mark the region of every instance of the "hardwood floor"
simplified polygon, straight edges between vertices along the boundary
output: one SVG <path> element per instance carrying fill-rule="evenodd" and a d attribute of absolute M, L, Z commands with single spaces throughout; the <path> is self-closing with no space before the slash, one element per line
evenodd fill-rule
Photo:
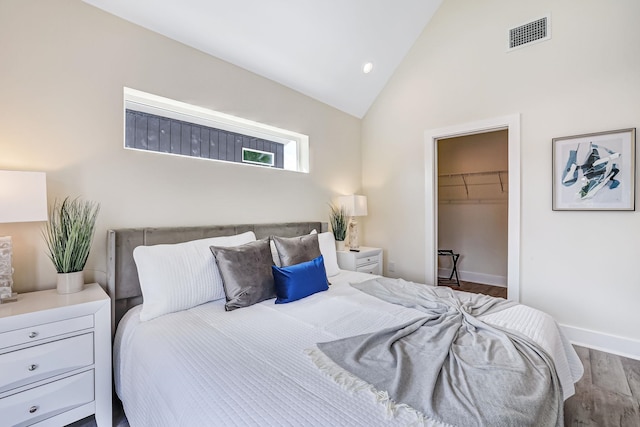
<path fill-rule="evenodd" d="M 507 288 L 503 287 L 487 285 L 464 281 L 460 281 L 460 286 L 458 287 L 454 281 L 443 280 L 438 283 L 439 286 L 447 286 L 453 289 L 457 290 L 483 294 L 492 296 L 496 297 L 507 298 Z"/>
<path fill-rule="evenodd" d="M 596 427 L 640 427 L 640 360 L 635 360 L 583 347 L 574 346 L 583 364 L 585 371 L 583 376 L 576 386 L 576 394 L 565 402 L 565 426 Z"/>

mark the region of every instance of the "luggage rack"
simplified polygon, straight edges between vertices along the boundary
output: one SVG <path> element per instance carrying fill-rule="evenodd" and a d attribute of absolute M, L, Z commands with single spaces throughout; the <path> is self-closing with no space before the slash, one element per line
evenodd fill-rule
<path fill-rule="evenodd" d="M 451 257 L 452 263 L 452 269 L 450 275 L 448 279 L 438 278 L 438 284 L 442 283 L 443 284 L 454 284 L 459 287 L 460 283 L 457 270 L 457 262 L 461 254 L 456 253 L 452 250 L 446 249 L 438 249 L 438 256 Z M 455 280 L 453 279 L 455 275 Z"/>

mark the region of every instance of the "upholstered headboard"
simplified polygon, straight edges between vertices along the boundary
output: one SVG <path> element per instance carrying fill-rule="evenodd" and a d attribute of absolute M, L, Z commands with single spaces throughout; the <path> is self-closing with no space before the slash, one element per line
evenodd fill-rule
<path fill-rule="evenodd" d="M 272 235 L 287 237 L 292 237 L 310 233 L 314 228 L 319 232 L 328 231 L 327 223 L 317 222 L 303 222 L 299 223 L 283 223 L 228 225 L 188 227 L 153 228 L 135 228 L 108 230 L 108 248 L 107 289 L 112 301 L 112 333 L 126 311 L 135 306 L 142 303 L 142 295 L 136 265 L 133 258 L 133 251 L 135 247 L 142 245 L 171 244 L 212 237 L 232 235 L 249 231 L 253 231 L 259 240 Z"/>

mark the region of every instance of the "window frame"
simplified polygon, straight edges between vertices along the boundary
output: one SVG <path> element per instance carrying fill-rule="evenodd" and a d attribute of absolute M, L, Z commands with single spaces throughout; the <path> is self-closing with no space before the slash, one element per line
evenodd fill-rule
<path fill-rule="evenodd" d="M 283 168 L 268 167 L 268 169 L 305 173 L 309 173 L 309 137 L 306 135 L 212 110 L 133 89 L 124 86 L 124 104 L 123 113 L 126 122 L 126 111 L 131 110 L 218 129 L 243 135 L 272 141 L 283 145 L 284 153 L 284 163 Z M 148 150 L 126 146 L 126 127 L 125 125 L 123 143 L 125 149 L 180 156 L 257 167 L 266 167 L 263 163 L 240 162 L 227 160 L 212 159 Z M 254 151 L 260 150 L 250 149 Z"/>
<path fill-rule="evenodd" d="M 275 153 L 255 149 L 246 147 L 242 147 L 242 162 L 252 164 L 264 166 L 275 167 Z M 245 159 L 245 153 L 248 152 L 264 155 L 268 155 L 270 158 L 270 162 L 268 163 L 256 161 L 249 160 Z"/>

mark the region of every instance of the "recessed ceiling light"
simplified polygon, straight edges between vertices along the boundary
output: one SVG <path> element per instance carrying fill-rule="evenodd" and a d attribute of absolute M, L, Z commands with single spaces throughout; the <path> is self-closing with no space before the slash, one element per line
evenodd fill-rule
<path fill-rule="evenodd" d="M 370 73 L 373 69 L 373 64 L 372 62 L 368 62 L 364 64 L 363 68 L 363 72 L 366 74 Z"/>

